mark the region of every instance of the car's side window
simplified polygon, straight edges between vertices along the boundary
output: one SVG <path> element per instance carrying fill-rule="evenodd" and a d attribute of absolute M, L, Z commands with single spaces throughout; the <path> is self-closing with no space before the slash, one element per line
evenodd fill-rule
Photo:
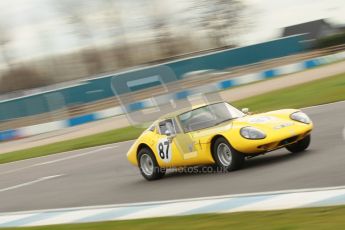
<path fill-rule="evenodd" d="M 168 120 L 161 121 L 159 124 L 159 130 L 160 134 L 165 135 L 166 131 L 169 130 L 171 134 L 176 134 L 175 124 L 174 123 L 172 119 L 166 119 Z"/>

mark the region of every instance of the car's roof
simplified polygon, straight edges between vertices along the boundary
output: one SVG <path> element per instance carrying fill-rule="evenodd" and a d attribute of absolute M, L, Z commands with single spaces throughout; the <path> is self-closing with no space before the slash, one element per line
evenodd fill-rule
<path fill-rule="evenodd" d="M 186 107 L 186 108 L 174 111 L 175 112 L 168 113 L 160 117 L 158 120 L 162 120 L 166 119 L 173 118 L 179 115 L 190 111 L 193 110 L 209 105 L 213 104 L 222 103 L 224 102 L 220 101 L 218 102 L 210 103 L 206 103 L 195 105 L 191 107 Z"/>

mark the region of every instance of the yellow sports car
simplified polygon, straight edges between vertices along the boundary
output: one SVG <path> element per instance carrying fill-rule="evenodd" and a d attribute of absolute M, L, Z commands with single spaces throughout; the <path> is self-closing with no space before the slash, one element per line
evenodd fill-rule
<path fill-rule="evenodd" d="M 128 159 L 133 165 L 138 166 L 143 177 L 148 180 L 160 179 L 165 173 L 167 168 L 174 168 L 198 165 L 207 165 L 212 164 L 228 171 L 236 170 L 242 167 L 245 159 L 269 152 L 284 147 L 293 153 L 305 150 L 310 145 L 310 134 L 313 127 L 312 122 L 306 114 L 299 110 L 293 109 L 286 109 L 253 115 L 249 115 L 247 109 L 239 110 L 226 102 L 222 102 L 199 106 L 195 108 L 168 114 L 154 122 L 134 143 L 127 154 Z"/>

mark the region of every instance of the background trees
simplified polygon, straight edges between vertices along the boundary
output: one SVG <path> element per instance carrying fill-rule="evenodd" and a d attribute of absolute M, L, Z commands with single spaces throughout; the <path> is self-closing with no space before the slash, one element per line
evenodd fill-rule
<path fill-rule="evenodd" d="M 238 39 L 239 33 L 245 25 L 244 18 L 244 12 L 246 7 L 241 1 L 237 0 L 191 0 L 191 23 L 200 29 L 205 31 L 212 40 L 216 47 L 232 46 L 236 46 L 236 39 Z"/>
<path fill-rule="evenodd" d="M 87 78 L 100 74 L 134 66 L 165 61 L 179 56 L 216 48 L 232 47 L 236 45 L 239 33 L 245 26 L 243 12 L 247 9 L 240 0 L 185 0 L 177 12 L 174 0 L 145 0 L 139 1 L 113 0 L 49 0 L 52 12 L 64 26 L 66 31 L 61 36 L 74 41 L 77 45 L 76 49 L 71 49 L 70 53 L 52 53 L 40 59 L 20 61 L 12 60 L 12 56 L 9 48 L 13 48 L 20 52 L 11 42 L 12 36 L 8 25 L 0 24 L 0 58 L 7 69 L 0 71 L 1 92 L 37 87 L 47 84 L 76 79 Z M 41 27 L 36 33 L 42 50 L 54 50 L 54 45 L 62 45 L 64 38 L 55 41 L 55 36 L 59 34 L 53 28 Z M 35 21 L 40 21 L 39 15 Z"/>

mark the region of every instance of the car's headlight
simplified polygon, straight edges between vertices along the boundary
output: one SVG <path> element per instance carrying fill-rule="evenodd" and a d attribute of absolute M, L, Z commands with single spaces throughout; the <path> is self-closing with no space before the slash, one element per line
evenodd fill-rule
<path fill-rule="evenodd" d="M 290 116 L 291 119 L 293 120 L 307 124 L 310 124 L 311 122 L 310 118 L 304 113 L 299 111 L 299 112 L 292 113 Z"/>
<path fill-rule="evenodd" d="M 266 134 L 262 131 L 256 128 L 252 127 L 243 127 L 245 128 L 241 128 L 240 132 L 241 136 L 247 139 L 264 139 L 266 136 Z"/>

